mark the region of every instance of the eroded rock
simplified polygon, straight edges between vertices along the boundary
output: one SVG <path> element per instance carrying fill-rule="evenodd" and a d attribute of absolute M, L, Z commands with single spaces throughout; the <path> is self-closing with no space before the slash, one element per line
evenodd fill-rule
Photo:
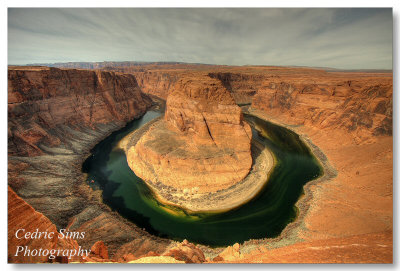
<path fill-rule="evenodd" d="M 56 226 L 46 217 L 37 211 L 20 197 L 8 186 L 8 263 L 42 263 L 55 261 L 64 262 L 80 260 L 80 257 L 75 256 L 68 259 L 68 257 L 58 257 L 50 260 L 48 255 L 25 254 L 26 251 L 40 250 L 47 249 L 78 249 L 78 244 L 74 239 L 59 238 Z M 30 232 L 46 233 L 46 235 L 41 235 L 40 238 L 25 238 L 23 234 Z M 23 251 L 18 248 L 23 248 Z"/>
<path fill-rule="evenodd" d="M 183 261 L 186 263 L 201 263 L 206 261 L 204 254 L 201 249 L 200 249 L 195 245 L 191 243 L 190 243 L 186 240 L 184 240 L 168 250 L 164 255 L 166 256 L 170 256 L 176 259 L 176 260 Z"/>
<path fill-rule="evenodd" d="M 186 192 L 186 194 L 196 192 L 214 192 L 229 187 L 242 180 L 248 174 L 252 164 L 250 146 L 252 135 L 250 126 L 244 121 L 241 110 L 235 103 L 231 95 L 218 80 L 205 76 L 185 77 L 178 82 L 176 88 L 168 97 L 165 118 L 152 125 L 136 144 L 128 147 L 127 154 L 128 164 L 135 173 L 144 180 L 163 184 Z"/>

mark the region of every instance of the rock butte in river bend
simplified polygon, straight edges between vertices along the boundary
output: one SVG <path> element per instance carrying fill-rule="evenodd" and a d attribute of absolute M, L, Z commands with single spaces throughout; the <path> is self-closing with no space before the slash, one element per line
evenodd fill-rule
<path fill-rule="evenodd" d="M 252 164 L 252 159 L 250 148 L 252 134 L 250 126 L 244 121 L 241 109 L 237 106 L 229 92 L 224 88 L 220 81 L 206 76 L 193 76 L 180 79 L 173 91 L 168 97 L 166 104 L 165 118 L 153 124 L 148 130 L 136 143 L 129 147 L 127 154 L 128 164 L 137 176 L 147 181 L 158 182 L 177 189 L 203 193 L 216 191 L 227 188 L 244 179 L 249 172 Z"/>
<path fill-rule="evenodd" d="M 341 71 L 304 68 L 256 66 L 238 67 L 184 64 L 156 63 L 143 65 L 105 62 L 94 66 L 90 63 L 70 63 L 57 65 L 72 68 L 95 68 L 109 70 L 101 74 L 107 88 L 97 88 L 97 71 L 62 69 L 51 69 L 44 67 L 9 67 L 8 104 L 8 184 L 15 193 L 9 201 L 9 240 L 16 228 L 28 221 L 33 221 L 35 228 L 52 230 L 51 222 L 58 228 L 70 227 L 73 231 L 84 230 L 89 237 L 76 242 L 88 250 L 102 240 L 109 256 L 100 252 L 91 262 L 203 262 L 200 251 L 205 254 L 205 262 L 250 262 L 365 263 L 389 263 L 393 261 L 393 200 L 392 73 L 385 72 Z M 218 79 L 231 93 L 237 103 L 251 104 L 250 109 L 277 123 L 288 125 L 304 137 L 312 140 L 325 154 L 337 171 L 337 176 L 328 181 L 312 183 L 306 186 L 297 225 L 283 233 L 281 239 L 252 240 L 230 247 L 213 249 L 203 246 L 194 246 L 152 236 L 114 213 L 101 202 L 97 192 L 88 189 L 80 169 L 91 148 L 111 132 L 124 126 L 126 122 L 143 114 L 152 102 L 140 90 L 166 99 L 178 80 L 188 74 L 209 75 Z M 126 76 L 119 72 L 131 73 L 128 85 L 121 84 Z M 9 262 L 20 261 L 9 254 Z M 34 262 L 45 262 L 45 259 L 34 258 Z M 133 104 L 134 110 L 129 110 L 129 103 Z M 46 246 L 44 242 L 34 246 Z M 14 208 L 20 205 L 25 209 Z"/>

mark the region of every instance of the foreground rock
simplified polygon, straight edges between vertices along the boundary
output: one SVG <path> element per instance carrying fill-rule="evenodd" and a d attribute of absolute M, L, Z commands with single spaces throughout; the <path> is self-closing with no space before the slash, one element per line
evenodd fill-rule
<path fill-rule="evenodd" d="M 38 212 L 17 195 L 15 193 L 9 186 L 8 189 L 8 263 L 32 263 L 55 262 L 64 262 L 80 260 L 80 257 L 73 257 L 70 259 L 60 256 L 53 259 L 49 259 L 49 256 L 25 255 L 23 251 L 18 251 L 18 247 L 28 247 L 30 250 L 49 249 L 78 249 L 78 245 L 76 241 L 72 239 L 62 239 L 58 238 L 58 234 L 56 226 L 46 217 L 42 214 Z M 51 238 L 44 238 L 30 239 L 20 238 L 24 235 L 19 232 L 17 239 L 16 235 L 17 231 L 22 229 L 26 231 L 24 233 L 37 231 L 42 232 L 52 233 Z"/>
<path fill-rule="evenodd" d="M 164 185 L 180 190 L 184 193 L 198 193 L 213 192 L 230 187 L 244 179 L 249 172 L 252 164 L 250 145 L 252 137 L 251 128 L 243 119 L 241 109 L 237 106 L 229 93 L 218 80 L 205 77 L 192 77 L 181 79 L 173 93 L 168 97 L 165 118 L 149 127 L 147 132 L 143 134 L 139 140 L 128 145 L 127 157 L 129 166 L 138 176 L 147 181 L 158 182 Z"/>
<path fill-rule="evenodd" d="M 240 252 L 240 245 L 237 243 L 236 242 L 233 246 L 229 246 L 222 251 L 218 256 L 213 259 L 214 262 L 233 262 L 243 259 L 243 255 Z"/>
<path fill-rule="evenodd" d="M 213 263 L 309 263 L 393 263 L 393 258 L 392 251 L 393 243 L 391 230 L 386 232 L 365 234 L 356 235 L 349 237 L 323 239 L 309 242 L 302 242 L 291 245 L 270 249 L 268 245 L 256 247 L 247 253 L 240 254 L 239 250 L 229 247 L 218 256 L 213 259 Z"/>
<path fill-rule="evenodd" d="M 195 245 L 191 243 L 190 243 L 186 240 L 185 240 L 181 243 L 179 243 L 174 246 L 167 251 L 164 255 L 173 257 L 178 260 L 184 261 L 186 263 L 201 263 L 206 261 L 204 254 L 201 249 L 200 249 Z"/>

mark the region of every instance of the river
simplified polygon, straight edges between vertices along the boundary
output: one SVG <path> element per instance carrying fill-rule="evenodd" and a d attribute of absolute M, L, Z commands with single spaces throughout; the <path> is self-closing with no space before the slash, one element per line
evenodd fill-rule
<path fill-rule="evenodd" d="M 94 189 L 101 189 L 104 203 L 138 226 L 155 235 L 180 241 L 186 239 L 192 242 L 208 245 L 214 247 L 230 245 L 253 239 L 270 238 L 278 236 L 287 225 L 296 219 L 297 215 L 295 204 L 303 192 L 303 185 L 323 174 L 322 168 L 307 146 L 296 133 L 283 127 L 271 123 L 254 116 L 246 114 L 245 118 L 251 125 L 254 138 L 260 141 L 273 152 L 276 159 L 276 164 L 267 183 L 258 195 L 248 202 L 239 207 L 229 211 L 220 213 L 209 213 L 187 214 L 182 210 L 171 213 L 169 207 L 163 205 L 156 201 L 146 184 L 132 172 L 127 163 L 125 153 L 117 147 L 119 141 L 129 133 L 163 113 L 149 110 L 144 116 L 131 122 L 124 128 L 115 132 L 95 146 L 92 150 L 92 155 L 83 163 L 82 171 L 88 174 L 87 182 Z"/>

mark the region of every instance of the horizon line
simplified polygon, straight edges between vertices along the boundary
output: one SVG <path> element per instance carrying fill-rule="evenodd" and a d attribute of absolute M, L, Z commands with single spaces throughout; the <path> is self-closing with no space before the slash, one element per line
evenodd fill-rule
<path fill-rule="evenodd" d="M 393 68 L 390 69 L 376 68 L 359 69 L 355 68 L 337 68 L 321 66 L 290 65 L 262 64 L 247 64 L 239 65 L 219 64 L 215 64 L 196 62 L 169 61 L 137 61 L 131 60 L 117 61 L 113 61 L 105 60 L 103 61 L 78 61 L 56 62 L 42 62 L 38 63 L 18 64 L 8 64 L 8 66 L 41 66 L 62 64 L 81 63 L 127 63 L 150 64 L 184 64 L 199 65 L 216 66 L 239 67 L 281 67 L 304 68 L 310 68 L 327 70 L 348 71 L 378 71 L 393 72 Z"/>

